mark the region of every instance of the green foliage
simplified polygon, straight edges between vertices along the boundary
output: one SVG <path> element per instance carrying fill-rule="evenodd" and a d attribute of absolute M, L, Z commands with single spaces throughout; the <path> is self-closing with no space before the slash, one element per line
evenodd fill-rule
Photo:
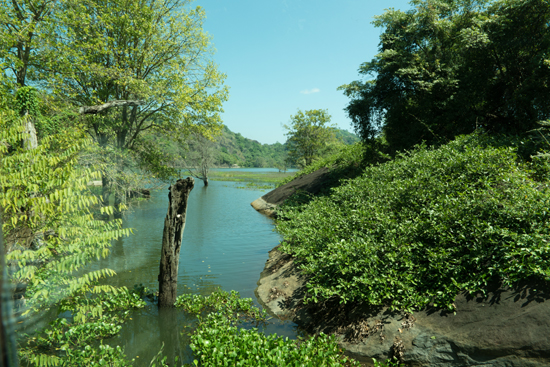
<path fill-rule="evenodd" d="M 307 300 L 316 302 L 336 297 L 342 302 L 365 302 L 375 305 L 389 305 L 395 309 L 417 309 L 432 303 L 437 307 L 453 308 L 454 297 L 461 291 L 474 292 L 483 291 L 490 281 L 501 281 L 506 286 L 533 276 L 550 280 L 550 229 L 547 224 L 550 217 L 547 180 L 542 184 L 531 179 L 528 164 L 520 162 L 514 149 L 507 147 L 492 147 L 483 136 L 464 136 L 436 150 L 420 147 L 383 165 L 367 167 L 362 175 L 333 190 L 332 195 L 314 199 L 304 206 L 282 208 L 279 212 L 278 230 L 285 238 L 281 249 L 295 256 L 308 280 Z"/>
<path fill-rule="evenodd" d="M 310 165 L 299 171 L 295 175 L 287 177 L 277 185 L 281 186 L 300 177 L 314 172 L 324 167 L 329 169 L 329 174 L 319 195 L 326 195 L 330 193 L 331 189 L 347 179 L 353 178 L 361 174 L 365 163 L 365 154 L 366 150 L 364 145 L 360 143 L 347 146 L 342 146 L 338 152 L 322 159 L 317 160 Z M 312 197 L 298 193 L 286 201 L 288 206 L 291 203 L 297 203 L 299 207 L 303 203 L 309 201 Z"/>
<path fill-rule="evenodd" d="M 53 321 L 50 326 L 35 336 L 26 338 L 25 343 L 19 350 L 20 359 L 31 366 L 79 366 L 84 364 L 103 366 L 126 366 L 130 365 L 120 347 L 115 348 L 101 344 L 95 348 L 90 345 L 97 341 L 111 337 L 118 333 L 132 308 L 143 308 L 146 304 L 137 293 L 128 291 L 125 287 L 115 288 L 108 286 L 100 286 L 104 292 L 98 294 L 78 293 L 69 298 L 64 299 L 60 305 L 59 312 L 71 314 L 70 318 L 59 318 Z"/>
<path fill-rule="evenodd" d="M 58 3 L 54 1 L 15 1 L 0 3 L 0 64 L 12 72 L 2 74 L 2 89 L 14 89 L 18 85 L 26 93 L 25 81 L 29 80 L 44 88 L 40 91 L 56 104 L 67 103 L 75 111 L 84 106 L 95 106 L 116 101 L 134 101 L 129 105 L 107 108 L 94 116 L 81 115 L 77 118 L 84 123 L 85 130 L 99 146 L 88 152 L 87 163 L 115 167 L 103 173 L 105 206 L 109 197 L 114 194 L 116 204 L 123 203 L 127 194 L 136 188 L 130 186 L 144 175 L 164 180 L 173 178 L 177 174 L 165 152 L 150 141 L 153 134 L 174 142 L 180 142 L 190 133 L 209 135 L 221 129 L 220 113 L 222 104 L 227 98 L 228 90 L 223 84 L 225 77 L 211 60 L 213 50 L 210 37 L 201 28 L 206 15 L 201 7 L 190 7 L 191 0 L 172 0 L 163 2 L 119 1 L 77 1 Z M 39 137 L 48 136 L 62 128 L 49 113 L 35 121 Z M 63 128 L 69 127 L 71 122 L 65 119 Z"/>
<path fill-rule="evenodd" d="M 201 366 L 256 366 L 260 365 L 277 366 L 359 366 L 359 363 L 344 357 L 338 347 L 334 336 L 330 337 L 322 333 L 318 336 L 305 339 L 291 340 L 273 334 L 268 336 L 258 333 L 256 329 L 250 330 L 240 329 L 230 323 L 229 319 L 220 314 L 211 313 L 203 320 L 191 338 L 191 347 L 198 357 L 198 361 Z"/>
<path fill-rule="evenodd" d="M 219 137 L 217 137 L 214 148 L 216 152 L 214 163 L 215 166 L 231 166 L 235 164 L 241 167 L 274 167 L 278 165 L 283 165 L 286 157 L 286 149 L 284 145 L 279 143 L 271 144 L 261 144 L 260 142 L 243 137 L 241 134 L 232 132 L 225 125 Z"/>
<path fill-rule="evenodd" d="M 219 290 L 206 297 L 190 294 L 179 296 L 174 306 L 182 308 L 188 312 L 199 315 L 199 324 L 191 336 L 191 347 L 196 356 L 195 365 L 208 366 L 256 366 L 260 365 L 291 366 L 360 366 L 357 362 L 343 356 L 342 351 L 338 348 L 335 337 L 322 334 L 316 337 L 294 340 L 280 337 L 274 334 L 267 336 L 261 333 L 256 329 L 247 330 L 236 326 L 244 320 L 253 321 L 265 321 L 267 316 L 266 312 L 255 307 L 252 300 L 240 298 L 238 292 L 233 291 L 227 292 Z"/>
<path fill-rule="evenodd" d="M 0 65 L 2 65 L 2 75 L 5 70 L 9 70 L 9 76 L 14 75 L 15 81 L 7 78 L 0 81 L 7 89 L 16 89 L 16 87 L 25 87 L 27 79 L 33 79 L 44 60 L 44 54 L 35 51 L 44 46 L 48 39 L 52 37 L 51 30 L 48 24 L 55 21 L 55 15 L 58 8 L 53 1 L 31 0 L 25 1 L 15 0 L 0 2 Z"/>
<path fill-rule="evenodd" d="M 424 141 L 430 144 L 442 144 L 461 134 L 470 133 L 479 128 L 487 131 L 501 133 L 520 133 L 532 129 L 539 120 L 547 119 L 550 115 L 550 105 L 547 90 L 550 72 L 547 61 L 550 48 L 550 4 L 545 0 L 451 1 L 414 0 L 412 9 L 406 12 L 391 9 L 375 19 L 374 24 L 382 29 L 379 52 L 374 59 L 361 65 L 360 73 L 365 79 L 340 87 L 351 100 L 347 111 L 361 137 L 366 141 L 383 132 L 393 152 L 409 148 Z"/>
<path fill-rule="evenodd" d="M 249 182 L 260 183 L 278 183 L 293 175 L 293 172 L 254 172 L 240 171 L 238 168 L 233 170 L 227 171 L 228 170 L 220 171 L 216 170 L 211 172 L 211 179 L 219 181 Z"/>
<path fill-rule="evenodd" d="M 32 116 L 36 115 L 38 111 L 38 105 L 37 92 L 35 88 L 31 87 L 22 87 L 17 90 L 15 97 L 16 103 L 16 111 L 22 115 L 26 113 Z"/>
<path fill-rule="evenodd" d="M 187 312 L 195 314 L 200 314 L 206 312 L 211 313 L 213 312 L 222 314 L 234 320 L 246 318 L 252 320 L 265 321 L 267 317 L 265 310 L 261 311 L 254 306 L 252 299 L 246 298 L 240 298 L 239 293 L 233 290 L 230 292 L 219 290 L 208 296 L 204 296 L 193 294 L 185 294 L 177 297 L 174 307 L 181 308 Z"/>
<path fill-rule="evenodd" d="M 61 132 L 43 139 L 36 149 L 26 150 L 19 149 L 19 143 L 24 137 L 24 120 L 8 110 L 0 113 L 0 204 L 3 209 L 3 229 L 6 241 L 7 261 L 15 265 L 17 270 L 11 275 L 12 281 L 28 283 L 27 294 L 29 311 L 43 310 L 70 294 L 84 290 L 93 290 L 92 283 L 100 278 L 114 274 L 112 270 L 102 269 L 75 276 L 75 272 L 93 259 L 108 256 L 111 239 L 130 234 L 129 230 L 120 228 L 120 221 L 104 222 L 95 219 L 88 209 L 98 201 L 87 189 L 87 182 L 98 176 L 96 172 L 78 167 L 77 162 L 79 152 L 89 142 L 80 130 L 75 129 Z M 103 211 L 112 211 L 112 207 L 105 207 Z"/>
<path fill-rule="evenodd" d="M 403 364 L 402 364 L 395 360 L 391 360 L 389 359 L 384 362 L 378 361 L 374 358 L 373 359 L 374 367 L 400 367 L 405 365 Z"/>
<path fill-rule="evenodd" d="M 336 141 L 334 126 L 329 125 L 331 117 L 326 110 L 310 110 L 304 111 L 299 110 L 296 114 L 291 117 L 290 125 L 283 126 L 287 131 L 288 161 L 293 164 L 301 168 L 308 166 L 315 160 L 321 157 L 330 144 Z"/>

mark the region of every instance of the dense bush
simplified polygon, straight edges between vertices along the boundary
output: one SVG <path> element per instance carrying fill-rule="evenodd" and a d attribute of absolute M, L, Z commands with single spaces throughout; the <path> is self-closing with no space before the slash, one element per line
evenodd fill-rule
<path fill-rule="evenodd" d="M 281 250 L 295 255 L 303 271 L 309 278 L 307 299 L 314 302 L 337 297 L 343 302 L 365 301 L 374 305 L 390 305 L 394 308 L 415 309 L 431 303 L 451 309 L 454 298 L 461 291 L 473 292 L 483 290 L 489 281 L 498 280 L 507 285 L 532 276 L 550 278 L 549 190 L 547 185 L 532 179 L 532 166 L 519 161 L 516 149 L 480 144 L 481 136 L 462 137 L 438 149 L 420 147 L 385 164 L 366 168 L 363 175 L 335 189 L 332 195 L 317 198 L 303 207 L 290 206 L 279 211 L 281 219 L 276 227 L 285 239 Z"/>

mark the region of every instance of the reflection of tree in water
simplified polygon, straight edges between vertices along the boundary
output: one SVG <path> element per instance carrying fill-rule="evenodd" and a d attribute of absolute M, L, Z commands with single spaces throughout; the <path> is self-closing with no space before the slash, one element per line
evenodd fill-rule
<path fill-rule="evenodd" d="M 167 362 L 170 364 L 174 362 L 177 355 L 179 361 L 183 361 L 185 358 L 184 346 L 181 342 L 180 334 L 182 333 L 181 326 L 184 323 L 178 322 L 182 313 L 181 310 L 171 307 L 160 307 L 159 310 L 158 321 L 158 325 L 160 332 L 160 339 L 161 343 L 164 343 L 163 355 L 167 357 Z"/>
<path fill-rule="evenodd" d="M 125 323 L 117 337 L 108 340 L 108 344 L 113 346 L 120 345 L 129 359 L 135 359 L 134 366 L 149 366 L 151 361 L 159 352 L 164 342 L 163 355 L 169 356 L 167 362 L 173 362 L 176 355 L 179 361 L 183 361 L 192 362 L 192 352 L 188 345 L 189 341 L 188 337 L 179 337 L 183 330 L 183 326 L 191 322 L 181 310 L 171 308 L 167 308 L 159 310 L 155 305 L 149 305 L 146 309 L 137 311 L 130 315 L 130 319 Z"/>
<path fill-rule="evenodd" d="M 204 212 L 207 205 L 207 199 L 208 191 L 207 187 L 203 186 L 201 190 L 197 192 L 195 199 L 197 201 L 194 212 L 195 219 L 193 223 L 193 230 L 195 233 L 195 238 L 199 239 L 199 241 L 195 241 L 202 247 L 204 243 L 205 236 L 205 227 Z M 207 224 L 206 229 L 209 229 Z"/>
<path fill-rule="evenodd" d="M 129 359 L 135 358 L 134 366 L 149 366 L 150 362 L 163 347 L 162 355 L 167 357 L 167 362 L 172 364 L 177 355 L 179 363 L 193 363 L 193 353 L 189 346 L 190 342 L 190 334 L 196 321 L 196 317 L 187 314 L 181 309 L 168 307 L 158 309 L 156 305 L 150 305 L 144 309 L 134 312 L 122 328 L 118 336 L 108 340 L 108 344 L 114 346 L 119 345 L 124 348 L 125 353 Z M 182 285 L 179 289 L 179 293 L 193 293 L 207 296 L 221 287 L 203 276 L 194 278 L 181 276 L 177 283 Z"/>
<path fill-rule="evenodd" d="M 110 252 L 112 256 L 121 257 L 125 258 L 123 239 L 124 238 L 118 238 L 118 239 L 112 242 L 112 246 L 111 247 Z"/>

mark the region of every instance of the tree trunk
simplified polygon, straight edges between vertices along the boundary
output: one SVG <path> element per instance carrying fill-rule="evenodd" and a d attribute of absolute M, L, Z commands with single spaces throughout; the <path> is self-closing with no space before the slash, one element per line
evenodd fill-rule
<path fill-rule="evenodd" d="M 173 306 L 177 296 L 177 282 L 179 259 L 182 237 L 185 225 L 188 199 L 190 193 L 194 186 L 194 179 L 189 176 L 186 180 L 180 179 L 174 185 L 170 186 L 169 199 L 169 207 L 165 220 L 162 247 L 160 266 L 160 273 L 158 277 L 159 285 L 159 307 Z"/>
<path fill-rule="evenodd" d="M 22 143 L 25 150 L 32 150 L 36 148 L 37 148 L 38 144 L 37 139 L 37 135 L 34 123 L 33 118 L 28 115 L 28 113 L 25 113 L 26 118 L 25 125 L 25 133 L 29 135 L 26 138 Z"/>
<path fill-rule="evenodd" d="M 206 176 L 203 178 L 203 182 L 205 187 L 208 186 L 209 182 L 207 177 Z"/>

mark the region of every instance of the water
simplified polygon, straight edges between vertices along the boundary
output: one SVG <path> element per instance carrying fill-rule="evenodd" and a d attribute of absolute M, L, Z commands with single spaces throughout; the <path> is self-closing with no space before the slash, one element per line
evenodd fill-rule
<path fill-rule="evenodd" d="M 210 170 L 212 171 L 229 172 L 233 171 L 242 172 L 249 172 L 262 173 L 275 172 L 279 172 L 279 168 L 214 168 Z M 299 169 L 292 168 L 291 169 L 287 169 L 286 172 L 297 172 L 298 170 Z"/>
<path fill-rule="evenodd" d="M 190 195 L 186 223 L 180 256 L 178 283 L 178 294 L 191 293 L 207 295 L 219 287 L 224 290 L 238 290 L 242 296 L 255 299 L 254 292 L 269 251 L 279 243 L 280 237 L 273 229 L 272 220 L 257 212 L 250 206 L 251 202 L 264 194 L 269 190 L 250 190 L 236 189 L 243 183 L 214 181 L 205 189 L 200 181 L 196 179 L 195 186 Z M 168 205 L 168 189 L 160 191 L 153 191 L 151 199 L 140 203 L 123 218 L 124 226 L 133 228 L 133 234 L 114 243 L 109 257 L 93 265 L 97 268 L 104 267 L 116 270 L 117 276 L 109 279 L 109 284 L 131 288 L 140 283 L 153 290 L 158 290 L 158 277 L 163 227 Z M 176 310 L 163 310 L 160 315 L 156 305 L 148 305 L 145 309 L 134 312 L 124 326 L 119 336 L 107 341 L 110 345 L 122 345 L 128 358 L 136 358 L 136 366 L 147 365 L 165 342 L 165 353 L 170 356 L 177 355 L 187 363 L 192 362 L 188 336 L 180 334 L 188 323 L 183 312 Z M 296 334 L 295 325 L 288 322 L 284 323 L 274 319 L 265 331 L 269 333 L 273 332 L 293 338 Z"/>

